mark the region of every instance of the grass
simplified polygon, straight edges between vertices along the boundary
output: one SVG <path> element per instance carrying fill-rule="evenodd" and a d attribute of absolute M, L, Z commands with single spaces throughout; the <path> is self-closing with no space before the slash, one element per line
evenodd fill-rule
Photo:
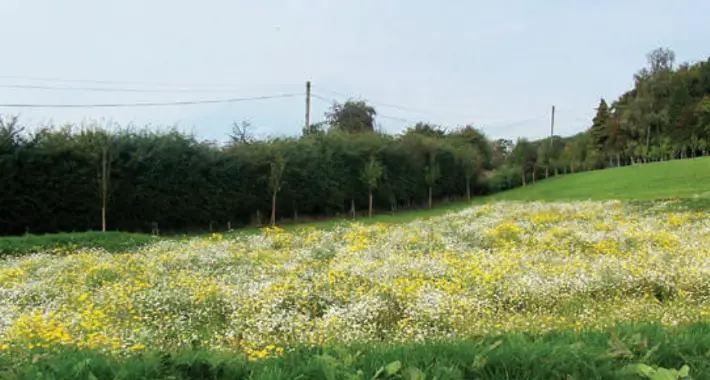
<path fill-rule="evenodd" d="M 701 324 L 670 328 L 657 325 L 618 326 L 611 331 L 559 331 L 543 335 L 511 334 L 466 340 L 403 344 L 374 344 L 358 346 L 295 349 L 280 357 L 251 362 L 231 354 L 203 351 L 198 346 L 189 351 L 171 354 L 152 352 L 123 359 L 93 351 L 67 351 L 51 356 L 36 355 L 26 362 L 11 367 L 7 358 L 0 358 L 0 379 L 255 379 L 307 379 L 311 380 L 360 379 L 636 379 L 650 378 L 638 375 L 642 371 L 654 371 L 658 367 L 676 371 L 686 366 L 693 379 L 710 378 L 710 325 Z M 672 379 L 678 377 L 650 377 L 661 379 Z"/>
<path fill-rule="evenodd" d="M 710 199 L 710 158 L 702 158 L 669 161 L 642 165 L 636 165 L 610 169 L 585 172 L 556 177 L 540 181 L 531 186 L 523 187 L 493 195 L 490 199 L 499 200 L 517 200 L 522 201 L 545 200 L 606 200 L 613 199 L 625 201 L 650 201 L 662 199 Z"/>
<path fill-rule="evenodd" d="M 0 257 L 7 255 L 20 255 L 41 250 L 51 250 L 59 253 L 72 251 L 78 248 L 93 248 L 100 247 L 105 249 L 110 252 L 118 252 L 139 247 L 156 240 L 149 235 L 109 231 L 105 233 L 101 232 L 65 233 L 41 235 L 31 235 L 4 237 L 0 238 Z"/>

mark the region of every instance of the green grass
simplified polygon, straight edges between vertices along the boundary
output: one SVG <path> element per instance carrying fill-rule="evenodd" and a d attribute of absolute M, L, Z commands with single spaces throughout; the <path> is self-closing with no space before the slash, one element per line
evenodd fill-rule
<path fill-rule="evenodd" d="M 710 199 L 710 158 L 696 158 L 698 159 L 677 160 L 641 165 L 637 165 L 579 173 L 542 180 L 530 186 L 519 188 L 493 195 L 490 199 L 499 200 L 518 200 L 522 201 L 543 200 L 547 201 L 558 200 L 605 200 L 612 199 L 632 201 L 649 201 L 663 199 Z"/>
<path fill-rule="evenodd" d="M 41 235 L 31 235 L 4 237 L 0 238 L 0 257 L 10 255 L 20 255 L 43 250 L 49 250 L 64 251 L 79 248 L 95 248 L 100 247 L 105 249 L 110 252 L 116 252 L 123 251 L 141 246 L 156 240 L 149 235 L 109 231 L 105 233 L 99 232 L 65 233 Z"/>
<path fill-rule="evenodd" d="M 332 380 L 339 379 L 636 379 L 645 378 L 632 373 L 630 365 L 646 364 L 651 368 L 681 369 L 686 364 L 693 379 L 710 378 L 710 325 L 702 324 L 670 328 L 657 325 L 617 326 L 612 332 L 592 331 L 577 332 L 561 331 L 539 336 L 513 334 L 458 341 L 416 343 L 402 345 L 382 344 L 295 350 L 277 358 L 248 362 L 241 356 L 195 349 L 179 353 L 147 353 L 122 359 L 90 351 L 67 351 L 54 355 L 35 354 L 17 366 L 17 359 L 0 358 L 0 378 L 7 379 L 286 379 Z"/>

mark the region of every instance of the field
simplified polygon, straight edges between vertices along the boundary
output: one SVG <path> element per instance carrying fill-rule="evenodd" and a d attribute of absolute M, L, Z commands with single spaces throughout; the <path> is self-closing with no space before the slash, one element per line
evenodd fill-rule
<path fill-rule="evenodd" d="M 4 260 L 0 272 L 0 350 L 17 361 L 73 348 L 122 357 L 148 352 L 178 352 L 191 349 L 242 355 L 252 361 L 281 355 L 292 350 L 344 345 L 457 341 L 480 336 L 523 333 L 538 335 L 559 330 L 597 330 L 640 323 L 669 327 L 702 325 L 710 315 L 710 219 L 703 213 L 640 214 L 618 202 L 536 203 L 502 202 L 470 208 L 457 213 L 396 226 L 380 224 L 343 227 L 327 231 L 313 229 L 291 232 L 271 228 L 260 235 L 245 235 L 226 239 L 219 235 L 184 242 L 165 241 L 120 255 L 88 250 L 68 255 L 37 254 Z"/>
<path fill-rule="evenodd" d="M 708 165 L 708 160 L 690 160 L 570 175 L 488 198 L 473 206 L 451 205 L 443 215 L 432 210 L 386 222 L 388 217 L 365 223 L 266 229 L 260 234 L 228 234 L 150 242 L 139 237 L 122 243 L 117 236 L 109 237 L 110 251 L 74 242 L 48 252 L 10 255 L 0 261 L 0 369 L 0 378 L 93 378 L 410 379 L 508 378 L 517 379 L 674 378 L 688 373 L 695 378 L 710 378 L 710 217 L 703 210 L 707 180 L 692 181 L 700 167 L 686 170 L 671 165 Z M 680 203 L 654 201 L 646 185 L 623 186 L 624 182 L 654 181 L 664 175 L 675 176 L 656 183 L 657 198 L 686 198 Z M 594 188 L 611 197 L 648 203 L 591 200 Z M 534 202 L 557 197 L 568 202 Z M 505 198 L 527 200 L 488 202 Z M 603 175 L 606 181 L 591 183 Z"/>

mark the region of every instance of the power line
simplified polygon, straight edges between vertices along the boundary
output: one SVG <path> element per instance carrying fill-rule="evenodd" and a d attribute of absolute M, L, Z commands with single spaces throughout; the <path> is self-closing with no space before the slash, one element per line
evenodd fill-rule
<path fill-rule="evenodd" d="M 121 85 L 142 86 L 165 87 L 200 87 L 234 89 L 238 89 L 237 85 L 229 84 L 184 84 L 186 83 L 181 84 L 161 82 L 124 81 L 97 80 L 91 79 L 68 79 L 52 77 L 17 76 L 7 75 L 0 75 L 0 79 L 5 79 L 29 81 L 51 82 L 68 83 L 102 84 L 107 85 Z M 295 86 L 293 83 L 288 86 Z"/>
<path fill-rule="evenodd" d="M 205 93 L 228 92 L 232 92 L 235 90 L 225 89 L 214 89 L 210 90 L 204 89 L 189 89 L 185 88 L 167 89 L 151 89 L 129 88 L 118 88 L 96 87 L 79 87 L 57 86 L 37 85 L 15 84 L 0 84 L 0 88 L 26 89 L 60 91 L 72 91 L 95 92 L 122 92 L 145 93 Z"/>
<path fill-rule="evenodd" d="M 115 103 L 93 104 L 24 104 L 20 103 L 16 104 L 0 104 L 0 107 L 11 108 L 113 108 L 136 107 L 174 106 L 225 103 L 232 103 L 245 101 L 262 100 L 293 97 L 303 95 L 299 93 L 288 93 L 286 94 L 261 96 L 237 98 L 185 101 L 163 102 L 129 103 Z"/>
<path fill-rule="evenodd" d="M 530 122 L 539 120 L 548 116 L 543 114 L 542 114 L 537 116 L 509 123 L 495 125 L 497 124 L 489 124 L 482 127 L 483 128 L 488 128 L 492 127 L 497 128 L 507 128 L 516 126 L 526 124 Z"/>
<path fill-rule="evenodd" d="M 498 129 L 503 128 L 507 128 L 525 124 L 542 119 L 547 117 L 546 113 L 537 116 L 508 123 L 502 124 L 483 124 L 479 127 L 482 129 L 489 129 L 493 128 Z M 378 112 L 378 117 L 391 120 L 407 123 L 415 124 L 422 120 L 416 121 L 409 119 L 398 117 L 380 114 Z M 332 101 L 334 99 L 329 99 L 320 95 L 311 93 L 311 97 L 328 102 Z"/>
<path fill-rule="evenodd" d="M 402 122 L 415 124 L 417 122 L 412 120 L 399 117 L 391 116 L 384 114 L 378 113 L 377 116 L 381 118 L 386 119 Z M 330 102 L 335 99 L 331 99 L 312 93 L 311 92 L 311 97 L 312 97 L 319 100 L 327 102 Z"/>
<path fill-rule="evenodd" d="M 427 112 L 408 107 L 392 104 L 368 100 L 369 102 L 374 104 L 378 106 L 399 109 L 405 111 L 413 112 L 417 113 L 426 114 Z M 327 92 L 338 95 L 343 97 L 350 98 L 351 96 L 339 91 L 332 90 L 318 86 L 312 86 Z"/>
<path fill-rule="evenodd" d="M 486 129 L 490 129 L 491 127 L 498 128 L 505 128 L 525 124 L 534 121 L 536 121 L 548 115 L 539 115 L 531 118 L 518 121 L 497 126 L 498 125 L 483 125 L 479 128 Z M 383 106 L 417 113 L 426 115 L 429 113 L 416 109 L 397 105 L 377 102 L 369 100 L 367 101 L 377 106 Z M 383 118 L 404 122 L 415 123 L 415 121 L 384 115 L 377 114 Z M 350 96 L 345 93 L 317 86 L 322 90 L 338 95 L 349 98 Z M 321 100 L 324 100 L 321 96 Z"/>

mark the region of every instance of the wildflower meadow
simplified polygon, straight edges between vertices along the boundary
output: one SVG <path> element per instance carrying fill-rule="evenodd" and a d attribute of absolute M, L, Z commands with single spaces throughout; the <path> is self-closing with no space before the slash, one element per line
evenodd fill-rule
<path fill-rule="evenodd" d="M 330 230 L 302 229 L 291 233 L 274 227 L 255 235 L 213 236 L 182 241 L 163 241 L 130 251 L 110 254 L 101 250 L 83 249 L 62 254 L 42 253 L 0 260 L 0 354 L 20 358 L 72 349 L 87 349 L 126 358 L 146 350 L 168 352 L 197 347 L 215 352 L 237 353 L 252 361 L 281 355 L 296 348 L 348 344 L 432 342 L 503 333 L 543 333 L 558 330 L 595 330 L 626 323 L 657 323 L 668 327 L 706 321 L 710 314 L 710 218 L 704 213 L 659 213 L 635 209 L 618 202 L 535 203 L 498 202 L 403 225 L 343 225 Z"/>

